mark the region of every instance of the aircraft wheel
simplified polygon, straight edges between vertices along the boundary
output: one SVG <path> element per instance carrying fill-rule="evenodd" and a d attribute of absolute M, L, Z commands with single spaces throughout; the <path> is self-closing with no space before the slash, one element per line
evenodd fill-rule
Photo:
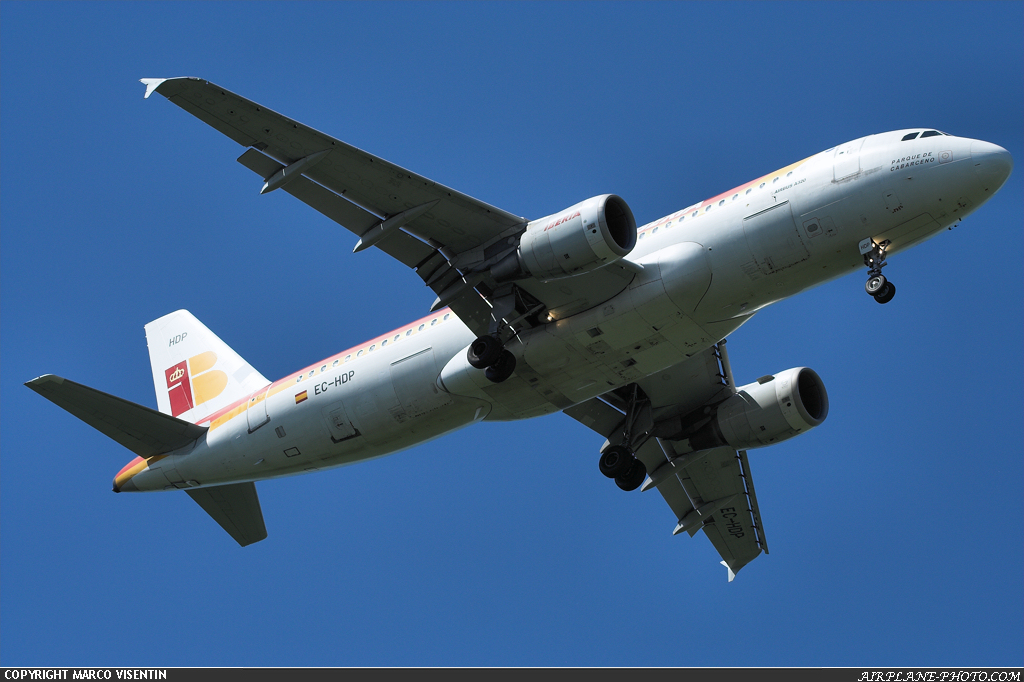
<path fill-rule="evenodd" d="M 495 383 L 501 383 L 510 377 L 514 371 L 516 366 L 516 358 L 509 350 L 501 350 L 499 355 L 497 361 L 485 370 L 485 375 L 487 379 Z"/>
<path fill-rule="evenodd" d="M 631 467 L 622 475 L 615 479 L 616 485 L 621 489 L 625 491 L 632 491 L 639 487 L 645 479 L 647 474 L 646 469 L 644 464 L 635 458 Z"/>
<path fill-rule="evenodd" d="M 636 461 L 629 449 L 621 445 L 615 445 L 605 449 L 600 458 L 599 463 L 599 467 L 602 474 L 609 478 L 616 478 L 626 473 L 633 461 Z"/>
<path fill-rule="evenodd" d="M 896 292 L 896 288 L 894 284 L 888 281 L 880 292 L 874 295 L 876 301 L 881 304 L 885 304 L 892 300 Z"/>
<path fill-rule="evenodd" d="M 887 283 L 887 280 L 884 275 L 881 274 L 870 277 L 865 284 L 865 292 L 872 296 L 877 296 L 885 287 Z"/>
<path fill-rule="evenodd" d="M 470 346 L 467 352 L 467 359 L 470 365 L 478 369 L 483 369 L 492 366 L 500 359 L 503 348 L 501 342 L 494 336 L 485 335 L 477 338 Z"/>

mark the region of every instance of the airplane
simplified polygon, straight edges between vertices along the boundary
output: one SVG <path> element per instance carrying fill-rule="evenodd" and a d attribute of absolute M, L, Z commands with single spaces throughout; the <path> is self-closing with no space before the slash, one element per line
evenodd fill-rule
<path fill-rule="evenodd" d="M 859 269 L 866 268 L 865 292 L 883 305 L 893 299 L 897 288 L 884 272 L 888 258 L 949 228 L 992 198 L 1013 170 L 1009 152 L 994 144 L 921 127 L 874 134 L 833 147 L 638 228 L 631 208 L 617 194 L 595 196 L 533 221 L 509 213 L 344 143 L 200 78 L 142 79 L 146 98 L 157 92 L 246 149 L 237 160 L 261 179 L 261 194 L 282 189 L 355 235 L 354 253 L 376 247 L 408 267 L 437 295 L 428 315 L 271 382 L 184 309 L 144 325 L 159 409 L 151 409 L 54 375 L 39 376 L 25 385 L 136 454 L 114 477 L 113 492 L 184 490 L 242 547 L 268 537 L 254 482 L 331 468 L 398 452 L 483 420 L 509 421 L 562 412 L 603 437 L 596 468 L 623 490 L 658 491 L 676 519 L 673 534 L 703 532 L 721 556 L 729 578 L 768 548 L 746 451 L 789 440 L 822 424 L 829 412 L 828 392 L 815 370 L 797 366 L 737 387 L 726 346 L 726 337 L 769 305 Z"/>

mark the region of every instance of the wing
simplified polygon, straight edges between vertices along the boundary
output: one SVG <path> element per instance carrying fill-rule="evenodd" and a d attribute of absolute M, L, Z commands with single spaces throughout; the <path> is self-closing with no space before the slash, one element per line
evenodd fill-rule
<path fill-rule="evenodd" d="M 635 273 L 627 264 L 615 264 L 553 283 L 532 279 L 516 282 L 512 297 L 486 272 L 489 267 L 515 249 L 515 237 L 527 227 L 527 220 L 451 189 L 308 127 L 206 81 L 194 78 L 144 79 L 147 97 L 155 91 L 238 143 L 250 148 L 237 160 L 264 179 L 263 193 L 281 188 L 360 237 L 355 250 L 376 246 L 412 269 L 438 296 L 432 310 L 447 305 L 477 334 L 486 333 L 493 318 L 528 325 L 529 316 L 544 308 L 560 318 L 599 304 L 625 288 Z M 498 294 L 514 301 L 513 305 L 493 305 Z"/>
<path fill-rule="evenodd" d="M 646 466 L 649 476 L 642 489 L 646 491 L 657 488 L 678 520 L 673 534 L 687 532 L 691 537 L 702 529 L 722 557 L 731 581 L 741 568 L 767 549 L 746 452 L 724 447 L 692 452 L 683 441 L 657 435 L 679 433 L 699 424 L 707 408 L 729 397 L 736 389 L 728 377 L 721 355 L 725 342 L 637 383 L 640 392 L 632 394 L 633 388 L 620 389 L 564 410 L 570 416 L 615 443 L 621 441 L 624 430 L 631 429 L 634 441 L 642 442 L 634 453 Z M 644 396 L 637 402 L 635 395 Z"/>

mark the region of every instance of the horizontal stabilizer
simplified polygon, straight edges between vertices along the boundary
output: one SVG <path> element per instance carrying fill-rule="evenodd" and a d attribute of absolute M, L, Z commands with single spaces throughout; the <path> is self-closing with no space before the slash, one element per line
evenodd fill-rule
<path fill-rule="evenodd" d="M 26 386 L 143 458 L 166 453 L 188 445 L 203 435 L 207 429 L 77 383 L 54 375 L 44 375 L 26 383 Z"/>
<path fill-rule="evenodd" d="M 233 538 L 243 547 L 267 538 L 267 533 L 256 489 L 254 483 L 250 482 L 205 488 L 189 489 L 185 491 Z"/>

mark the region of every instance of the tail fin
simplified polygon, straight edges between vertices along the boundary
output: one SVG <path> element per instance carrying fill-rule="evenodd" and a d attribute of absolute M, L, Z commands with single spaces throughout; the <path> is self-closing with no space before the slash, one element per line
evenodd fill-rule
<path fill-rule="evenodd" d="M 269 383 L 264 377 L 186 310 L 179 310 L 149 323 L 145 327 L 159 411 L 194 423 L 198 420 L 265 386 Z"/>

